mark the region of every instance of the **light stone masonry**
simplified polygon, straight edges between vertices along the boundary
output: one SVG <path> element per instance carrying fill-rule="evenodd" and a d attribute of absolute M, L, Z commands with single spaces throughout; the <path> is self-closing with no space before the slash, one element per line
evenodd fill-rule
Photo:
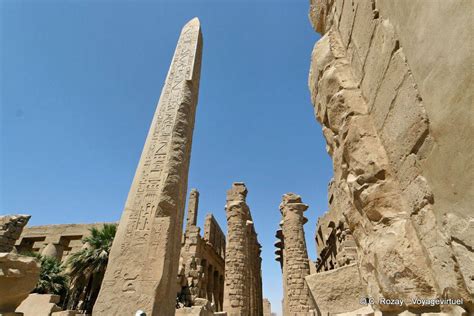
<path fill-rule="evenodd" d="M 328 151 L 333 160 L 334 174 L 332 188 L 334 199 L 328 217 L 334 217 L 335 230 L 322 238 L 321 242 L 327 242 L 340 223 L 357 248 L 357 264 L 360 281 L 369 296 L 375 298 L 374 310 L 384 313 L 430 312 L 457 315 L 460 308 L 473 313 L 473 241 L 472 188 L 472 151 L 467 150 L 472 129 L 472 89 L 466 89 L 472 82 L 472 71 L 465 70 L 466 65 L 472 65 L 472 50 L 466 40 L 467 29 L 472 31 L 472 4 L 468 1 L 403 1 L 311 0 L 309 17 L 314 29 L 323 35 L 314 47 L 309 77 L 309 88 L 316 118 L 321 124 Z M 413 297 L 444 297 L 463 300 L 462 306 L 445 305 L 421 306 L 411 301 Z M 338 260 L 319 258 L 333 264 L 322 270 L 331 270 L 331 277 L 351 278 L 348 268 L 337 266 Z M 330 293 L 337 293 L 337 288 L 327 288 L 331 284 L 338 285 L 322 275 L 311 279 L 321 284 L 311 286 L 314 292 L 319 288 Z M 317 306 L 330 306 L 322 293 L 313 292 Z M 377 298 L 398 298 L 405 302 L 399 305 L 382 304 Z M 339 306 L 328 312 L 342 311 Z M 349 304 L 345 304 L 346 312 L 351 312 Z"/>

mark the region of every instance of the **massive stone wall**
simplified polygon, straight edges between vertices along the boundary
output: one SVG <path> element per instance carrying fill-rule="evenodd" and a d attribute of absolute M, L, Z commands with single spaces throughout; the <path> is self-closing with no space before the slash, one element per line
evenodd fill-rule
<path fill-rule="evenodd" d="M 375 298 L 375 308 L 384 311 L 401 312 L 408 309 L 426 311 L 455 313 L 457 305 L 420 306 L 411 299 L 439 297 L 462 299 L 461 306 L 472 312 L 473 275 L 474 263 L 473 245 L 472 182 L 466 169 L 472 171 L 472 151 L 466 149 L 469 137 L 459 140 L 459 130 L 472 136 L 472 89 L 465 89 L 471 85 L 472 75 L 463 65 L 472 65 L 472 53 L 466 41 L 466 24 L 472 27 L 472 5 L 467 1 L 408 1 L 316 0 L 311 2 L 310 19 L 315 29 L 323 35 L 314 47 L 309 78 L 309 87 L 316 117 L 321 124 L 334 167 L 333 190 L 334 218 L 347 226 L 357 246 L 358 270 L 368 295 Z M 379 298 L 391 298 L 404 300 L 399 306 L 380 303 Z M 442 26 L 441 37 L 451 44 L 447 45 L 437 39 L 439 27 L 429 28 L 444 22 L 450 27 Z"/>
<path fill-rule="evenodd" d="M 237 182 L 233 184 L 231 189 L 227 191 L 226 211 L 227 225 L 227 236 L 225 264 L 224 311 L 230 316 L 246 316 L 261 315 L 263 312 L 263 301 L 262 290 L 260 245 L 258 241 L 250 210 L 246 202 L 247 189 L 244 183 Z"/>

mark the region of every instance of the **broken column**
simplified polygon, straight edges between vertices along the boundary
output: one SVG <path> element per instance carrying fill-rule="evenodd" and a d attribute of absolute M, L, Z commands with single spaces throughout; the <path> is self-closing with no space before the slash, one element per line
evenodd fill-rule
<path fill-rule="evenodd" d="M 282 233 L 284 244 L 285 254 L 283 258 L 283 265 L 285 266 L 286 278 L 283 282 L 285 285 L 285 305 L 289 314 L 292 315 L 296 314 L 301 315 L 313 315 L 314 304 L 311 297 L 310 292 L 304 278 L 310 274 L 310 270 L 303 225 L 308 221 L 303 215 L 303 212 L 307 210 L 308 206 L 302 202 L 301 197 L 293 193 L 288 193 L 283 196 L 280 209 L 283 218 Z"/>
<path fill-rule="evenodd" d="M 29 220 L 31 216 L 29 215 L 10 215 L 6 216 L 0 216 L 0 252 L 8 252 L 13 251 L 16 240 L 19 239 L 24 227 L 25 227 Z"/>
<path fill-rule="evenodd" d="M 199 200 L 199 193 L 196 189 L 192 189 L 189 196 L 188 205 L 188 211 L 187 218 L 186 229 L 189 227 L 196 226 L 197 222 L 197 215 Z"/>
<path fill-rule="evenodd" d="M 144 147 L 111 251 L 107 269 L 97 301 L 94 307 L 94 314 L 107 315 L 132 315 L 138 310 L 143 310 L 148 315 L 173 315 L 176 301 L 176 278 L 178 270 L 184 206 L 186 198 L 187 182 L 199 83 L 202 47 L 202 40 L 199 20 L 195 18 L 183 27 L 171 65 Z"/>
<path fill-rule="evenodd" d="M 228 230 L 226 247 L 225 268 L 224 309 L 229 316 L 239 316 L 260 315 L 263 309 L 261 292 L 260 249 L 249 208 L 246 202 L 247 189 L 244 183 L 237 182 L 233 184 L 231 189 L 227 191 L 227 197 L 226 210 Z"/>

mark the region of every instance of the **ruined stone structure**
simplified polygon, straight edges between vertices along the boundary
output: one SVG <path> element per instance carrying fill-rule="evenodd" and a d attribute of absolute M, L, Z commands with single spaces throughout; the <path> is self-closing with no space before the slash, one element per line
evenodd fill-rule
<path fill-rule="evenodd" d="M 178 272 L 179 258 L 192 139 L 199 86 L 202 49 L 202 39 L 199 20 L 195 18 L 183 27 L 170 68 L 144 147 L 111 250 L 109 262 L 97 301 L 94 307 L 94 314 L 103 315 L 132 315 L 138 310 L 143 310 L 148 315 L 171 315 L 175 312 L 176 296 L 176 276 Z"/>
<path fill-rule="evenodd" d="M 89 236 L 91 228 L 101 229 L 105 223 L 95 223 L 91 224 L 64 224 L 52 225 L 26 226 L 15 244 L 16 250 L 20 253 L 25 253 L 32 252 L 39 253 L 45 256 L 53 257 L 63 262 L 67 260 L 68 256 L 80 250 L 84 245 L 82 241 L 85 237 Z"/>
<path fill-rule="evenodd" d="M 283 309 L 285 315 L 314 315 L 314 303 L 308 287 L 304 278 L 310 274 L 310 268 L 306 245 L 304 229 L 303 226 L 307 221 L 302 212 L 307 211 L 308 205 L 302 203 L 301 197 L 293 193 L 288 193 L 283 196 L 280 206 L 280 211 L 282 216 L 281 229 L 277 231 L 277 236 L 278 240 L 275 245 L 277 246 L 276 260 L 279 261 L 282 269 L 283 279 L 284 298 Z"/>
<path fill-rule="evenodd" d="M 222 311 L 224 287 L 225 259 L 225 236 L 212 214 L 207 214 L 205 219 L 204 232 L 204 238 L 200 234 L 200 229 L 197 225 L 197 220 L 199 197 L 199 192 L 193 188 L 190 194 L 188 204 L 188 213 L 186 227 L 184 232 L 180 258 L 180 268 L 178 274 L 179 291 L 178 298 L 181 307 L 188 307 L 195 306 L 197 298 L 207 299 L 212 305 L 214 311 Z"/>
<path fill-rule="evenodd" d="M 0 216 L 0 252 L 9 252 L 13 250 L 16 241 L 20 236 L 24 228 L 29 220 L 31 216 L 27 215 L 11 215 L 9 216 Z"/>
<path fill-rule="evenodd" d="M 269 300 L 266 298 L 264 298 L 263 301 L 263 316 L 272 316 L 271 308 L 271 304 Z"/>
<path fill-rule="evenodd" d="M 40 268 L 39 264 L 34 258 L 16 254 L 13 246 L 16 240 L 20 235 L 24 226 L 26 225 L 30 217 L 27 215 L 8 215 L 6 216 L 0 216 L 0 244 L 1 248 L 0 255 L 0 315 L 24 315 L 21 313 L 15 313 L 15 310 L 35 287 L 39 278 Z"/>
<path fill-rule="evenodd" d="M 229 316 L 240 316 L 261 315 L 263 312 L 263 303 L 262 291 L 260 245 L 258 242 L 249 207 L 246 203 L 247 189 L 244 183 L 234 182 L 231 189 L 227 191 L 226 211 L 227 225 L 227 238 L 225 264 L 224 312 L 225 310 Z"/>
<path fill-rule="evenodd" d="M 310 19 L 316 31 L 324 35 L 314 47 L 309 78 L 309 87 L 316 117 L 321 124 L 329 153 L 333 160 L 334 177 L 330 186 L 330 209 L 318 224 L 317 241 L 320 260 L 317 264 L 317 273 L 306 278 L 320 313 L 340 313 L 353 311 L 358 305 L 353 302 L 363 295 L 373 298 L 373 308 L 384 313 L 429 312 L 459 315 L 464 311 L 473 312 L 474 269 L 473 182 L 468 170 L 472 170 L 473 152 L 469 143 L 473 136 L 472 113 L 472 72 L 465 68 L 473 63 L 473 54 L 468 39 L 472 30 L 472 3 L 460 1 L 311 0 Z M 423 306 L 412 298 L 443 298 L 455 300 L 456 304 L 438 304 Z M 400 304 L 385 304 L 383 298 L 403 300 Z"/>

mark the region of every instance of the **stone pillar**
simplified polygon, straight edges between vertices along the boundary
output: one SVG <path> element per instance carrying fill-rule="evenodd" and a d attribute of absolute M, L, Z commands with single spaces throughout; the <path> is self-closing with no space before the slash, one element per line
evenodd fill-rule
<path fill-rule="evenodd" d="M 98 298 L 94 308 L 94 315 L 134 315 L 137 310 L 143 310 L 148 315 L 174 315 L 176 299 L 176 278 L 178 271 L 180 249 L 192 139 L 199 85 L 202 48 L 202 40 L 199 20 L 195 18 L 186 24 L 182 30 L 166 81 L 150 128 L 112 248 L 108 265 Z"/>
<path fill-rule="evenodd" d="M 246 228 L 249 210 L 246 200 L 247 189 L 244 183 L 234 183 L 231 189 L 227 191 L 226 213 L 227 223 L 227 235 L 225 265 L 224 310 L 231 316 L 249 315 L 249 287 L 247 282 L 248 274 L 248 259 L 247 228 Z"/>
<path fill-rule="evenodd" d="M 304 278 L 310 274 L 310 270 L 303 225 L 308 221 L 302 214 L 309 206 L 302 203 L 301 196 L 291 193 L 286 193 L 283 197 L 280 209 L 283 219 L 282 232 L 284 240 L 284 246 L 285 252 L 283 265 L 285 266 L 286 278 L 286 289 L 285 304 L 288 308 L 288 312 L 291 316 L 295 314 L 302 315 L 313 315 L 312 311 L 314 307 L 310 292 Z"/>
<path fill-rule="evenodd" d="M 261 287 L 261 277 L 260 273 L 261 267 L 260 248 L 249 208 L 246 202 L 247 189 L 244 183 L 236 182 L 227 193 L 226 213 L 227 217 L 228 231 L 226 246 L 225 267 L 224 310 L 230 316 L 247 316 L 260 315 L 262 310 Z"/>
<path fill-rule="evenodd" d="M 197 224 L 198 207 L 199 203 L 199 193 L 196 189 L 192 189 L 189 196 L 188 205 L 187 221 L 186 225 L 186 229 L 191 226 L 196 226 Z"/>

